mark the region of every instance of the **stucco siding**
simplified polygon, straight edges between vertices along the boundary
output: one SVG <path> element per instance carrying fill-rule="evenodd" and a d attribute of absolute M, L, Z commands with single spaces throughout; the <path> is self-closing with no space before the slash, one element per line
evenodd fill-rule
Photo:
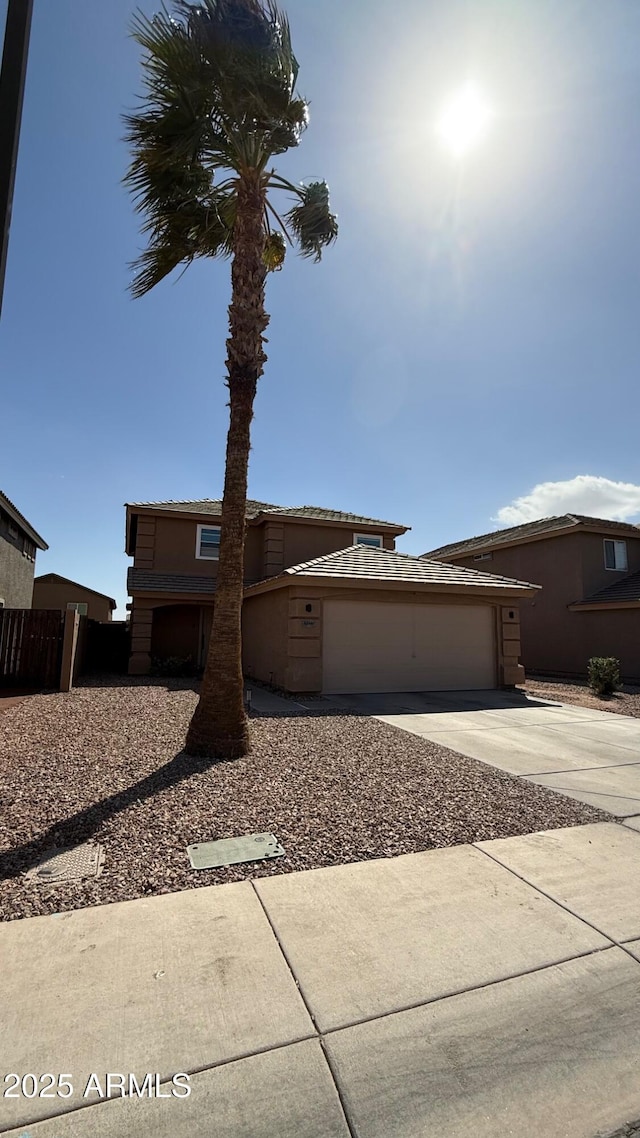
<path fill-rule="evenodd" d="M 245 599 L 242 612 L 243 666 L 246 676 L 287 689 L 289 596 L 290 590 L 283 588 L 276 591 Z"/>
<path fill-rule="evenodd" d="M 576 641 L 581 647 L 582 674 L 586 673 L 586 663 L 591 656 L 612 656 L 620 660 L 622 682 L 640 682 L 640 610 L 625 609 L 606 611 L 589 611 L 573 613 Z"/>
<path fill-rule="evenodd" d="M 455 564 L 542 585 L 542 589 L 534 598 L 523 598 L 520 604 L 520 617 L 522 662 L 526 670 L 572 670 L 582 650 L 570 639 L 576 636 L 575 622 L 566 607 L 582 596 L 582 572 L 580 546 L 580 537 L 576 534 L 494 550 L 491 560 L 476 561 L 472 556 L 455 560 Z"/>
<path fill-rule="evenodd" d="M 526 671 L 586 676 L 589 657 L 596 655 L 615 655 L 623 661 L 625 674 L 630 677 L 640 675 L 640 612 L 613 609 L 596 612 L 571 612 L 568 607 L 640 568 L 640 541 L 627 537 L 628 570 L 618 573 L 604 568 L 604 535 L 585 531 L 494 550 L 490 560 L 477 561 L 471 556 L 455 559 L 455 564 L 509 576 L 542 585 L 542 591 L 531 599 L 523 598 L 520 604 L 520 617 L 522 662 Z"/>
<path fill-rule="evenodd" d="M 583 595 L 576 599 L 585 599 L 591 595 L 621 580 L 628 575 L 640 570 L 640 536 L 636 539 L 623 533 L 619 537 L 625 541 L 628 564 L 625 570 L 612 570 L 605 567 L 604 543 L 605 537 L 616 540 L 613 534 L 606 535 L 583 533 L 581 539 L 582 568 L 583 576 Z"/>
<path fill-rule="evenodd" d="M 108 598 L 97 596 L 90 590 L 65 582 L 51 582 L 35 580 L 33 588 L 33 597 L 32 608 L 37 609 L 57 609 L 66 610 L 68 603 L 78 602 L 87 604 L 87 617 L 100 622 L 109 622 L 112 618 L 112 612 Z"/>
<path fill-rule="evenodd" d="M 0 597 L 4 602 L 4 608 L 30 608 L 32 603 L 33 583 L 35 566 L 33 561 L 28 559 L 11 539 L 0 534 Z"/>
<path fill-rule="evenodd" d="M 313 524 L 290 523 L 284 525 L 284 568 L 288 568 L 327 554 L 352 546 L 354 533 L 358 532 L 358 527 L 326 526 L 317 523 Z M 395 549 L 393 536 L 383 535 L 383 547 L 389 549 Z"/>

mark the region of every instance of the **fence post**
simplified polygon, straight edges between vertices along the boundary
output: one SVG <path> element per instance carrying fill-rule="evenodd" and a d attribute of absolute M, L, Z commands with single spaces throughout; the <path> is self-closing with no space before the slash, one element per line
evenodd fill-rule
<path fill-rule="evenodd" d="M 67 610 L 65 614 L 63 647 L 59 690 L 63 692 L 71 691 L 73 684 L 75 656 L 77 647 L 80 616 L 76 610 Z"/>

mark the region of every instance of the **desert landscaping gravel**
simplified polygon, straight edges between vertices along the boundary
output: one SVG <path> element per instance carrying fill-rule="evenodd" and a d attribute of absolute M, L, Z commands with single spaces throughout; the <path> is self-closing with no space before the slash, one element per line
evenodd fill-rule
<path fill-rule="evenodd" d="M 293 705 L 285 715 L 252 717 L 252 753 L 244 759 L 207 766 L 180 751 L 197 696 L 191 682 L 144 679 L 80 686 L 70 693 L 33 696 L 0 714 L 0 916 L 6 920 L 271 874 L 308 869 L 601 820 L 608 815 L 369 718 L 356 715 L 305 713 Z M 191 843 L 266 831 L 274 832 L 287 854 L 275 861 L 203 871 L 191 870 L 185 847 Z M 25 880 L 24 873 L 49 848 L 71 846 L 88 839 L 105 846 L 105 866 L 99 878 L 44 887 Z"/>
<path fill-rule="evenodd" d="M 610 696 L 597 696 L 589 688 L 587 682 L 573 681 L 565 681 L 547 677 L 530 677 L 523 686 L 523 690 L 530 696 L 539 697 L 569 704 L 591 708 L 616 714 L 640 718 L 640 686 L 624 685 L 622 689 Z"/>

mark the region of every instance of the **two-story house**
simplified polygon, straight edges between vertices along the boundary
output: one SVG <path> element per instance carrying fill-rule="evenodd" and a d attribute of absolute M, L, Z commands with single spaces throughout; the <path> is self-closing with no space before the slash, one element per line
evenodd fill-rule
<path fill-rule="evenodd" d="M 13 503 L 0 490 L 0 608 L 30 608 L 32 603 L 35 563 L 37 549 L 44 550 L 48 549 L 48 545 L 34 529 Z"/>
<path fill-rule="evenodd" d="M 244 668 L 247 675 L 288 691 L 386 691 L 488 688 L 520 682 L 518 600 L 536 593 L 536 586 L 471 569 L 459 569 L 396 552 L 395 542 L 409 527 L 355 514 L 309 506 L 285 507 L 249 500 L 246 517 L 243 623 Z M 126 505 L 126 552 L 135 559 L 128 573 L 128 591 L 132 598 L 130 674 L 148 674 L 155 658 L 179 657 L 203 666 L 211 627 L 220 536 L 221 501 L 134 503 Z"/>
<path fill-rule="evenodd" d="M 640 680 L 640 526 L 575 514 L 547 518 L 453 543 L 430 551 L 423 556 L 456 565 L 521 577 L 542 585 L 542 590 L 521 605 L 521 642 L 523 666 L 529 671 L 570 676 L 585 676 L 590 656 L 613 656 L 619 659 L 624 680 Z"/>

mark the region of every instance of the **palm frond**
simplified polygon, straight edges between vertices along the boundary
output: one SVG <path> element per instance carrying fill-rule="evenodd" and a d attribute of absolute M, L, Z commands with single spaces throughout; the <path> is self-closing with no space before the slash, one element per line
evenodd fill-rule
<path fill-rule="evenodd" d="M 305 186 L 296 187 L 290 186 L 300 201 L 285 214 L 286 220 L 298 243 L 299 249 L 303 256 L 313 258 L 317 263 L 321 258 L 323 249 L 335 241 L 338 234 L 338 224 L 336 215 L 331 212 L 329 201 L 329 187 L 325 181 L 310 182 Z"/>
<path fill-rule="evenodd" d="M 145 294 L 182 263 L 187 265 L 199 257 L 229 257 L 232 252 L 232 235 L 235 222 L 236 196 L 234 189 L 228 189 L 212 195 L 207 203 L 185 200 L 180 205 L 159 207 L 149 213 L 143 230 L 151 235 L 148 247 L 132 265 L 135 275 L 130 287 L 133 296 L 137 298 Z"/>
<path fill-rule="evenodd" d="M 143 295 L 179 265 L 203 256 L 227 256 L 232 252 L 238 185 L 246 176 L 259 177 L 262 186 L 290 190 L 298 200 L 283 220 L 267 201 L 283 232 L 271 233 L 266 211 L 264 261 L 272 272 L 282 266 L 288 229 L 295 235 L 302 255 L 320 259 L 322 249 L 336 239 L 338 223 L 329 209 L 328 189 L 324 181 L 297 187 L 265 171 L 270 159 L 297 145 L 308 122 L 307 103 L 294 91 L 298 73 L 287 19 L 272 0 L 174 0 L 170 11 L 165 5 L 153 18 L 139 12 L 132 22 L 132 35 L 143 50 L 143 91 L 138 108 L 124 116 L 132 160 L 124 180 L 143 219 L 142 232 L 148 236 L 148 246 L 133 265 L 136 273 L 131 288 L 135 297 Z"/>
<path fill-rule="evenodd" d="M 299 66 L 292 51 L 289 26 L 286 17 L 271 0 L 204 0 L 199 4 L 177 0 L 177 10 L 184 15 L 190 32 L 210 70 L 219 89 L 220 109 L 227 121 L 240 128 L 239 134 L 246 141 L 251 135 L 253 160 L 282 152 L 297 144 L 307 121 L 306 103 L 293 95 Z M 246 154 L 246 148 L 240 143 L 239 150 Z"/>
<path fill-rule="evenodd" d="M 268 234 L 265 240 L 265 244 L 263 252 L 263 260 L 269 272 L 281 270 L 284 264 L 286 253 L 286 244 L 285 239 L 282 233 L 276 231 Z"/>

